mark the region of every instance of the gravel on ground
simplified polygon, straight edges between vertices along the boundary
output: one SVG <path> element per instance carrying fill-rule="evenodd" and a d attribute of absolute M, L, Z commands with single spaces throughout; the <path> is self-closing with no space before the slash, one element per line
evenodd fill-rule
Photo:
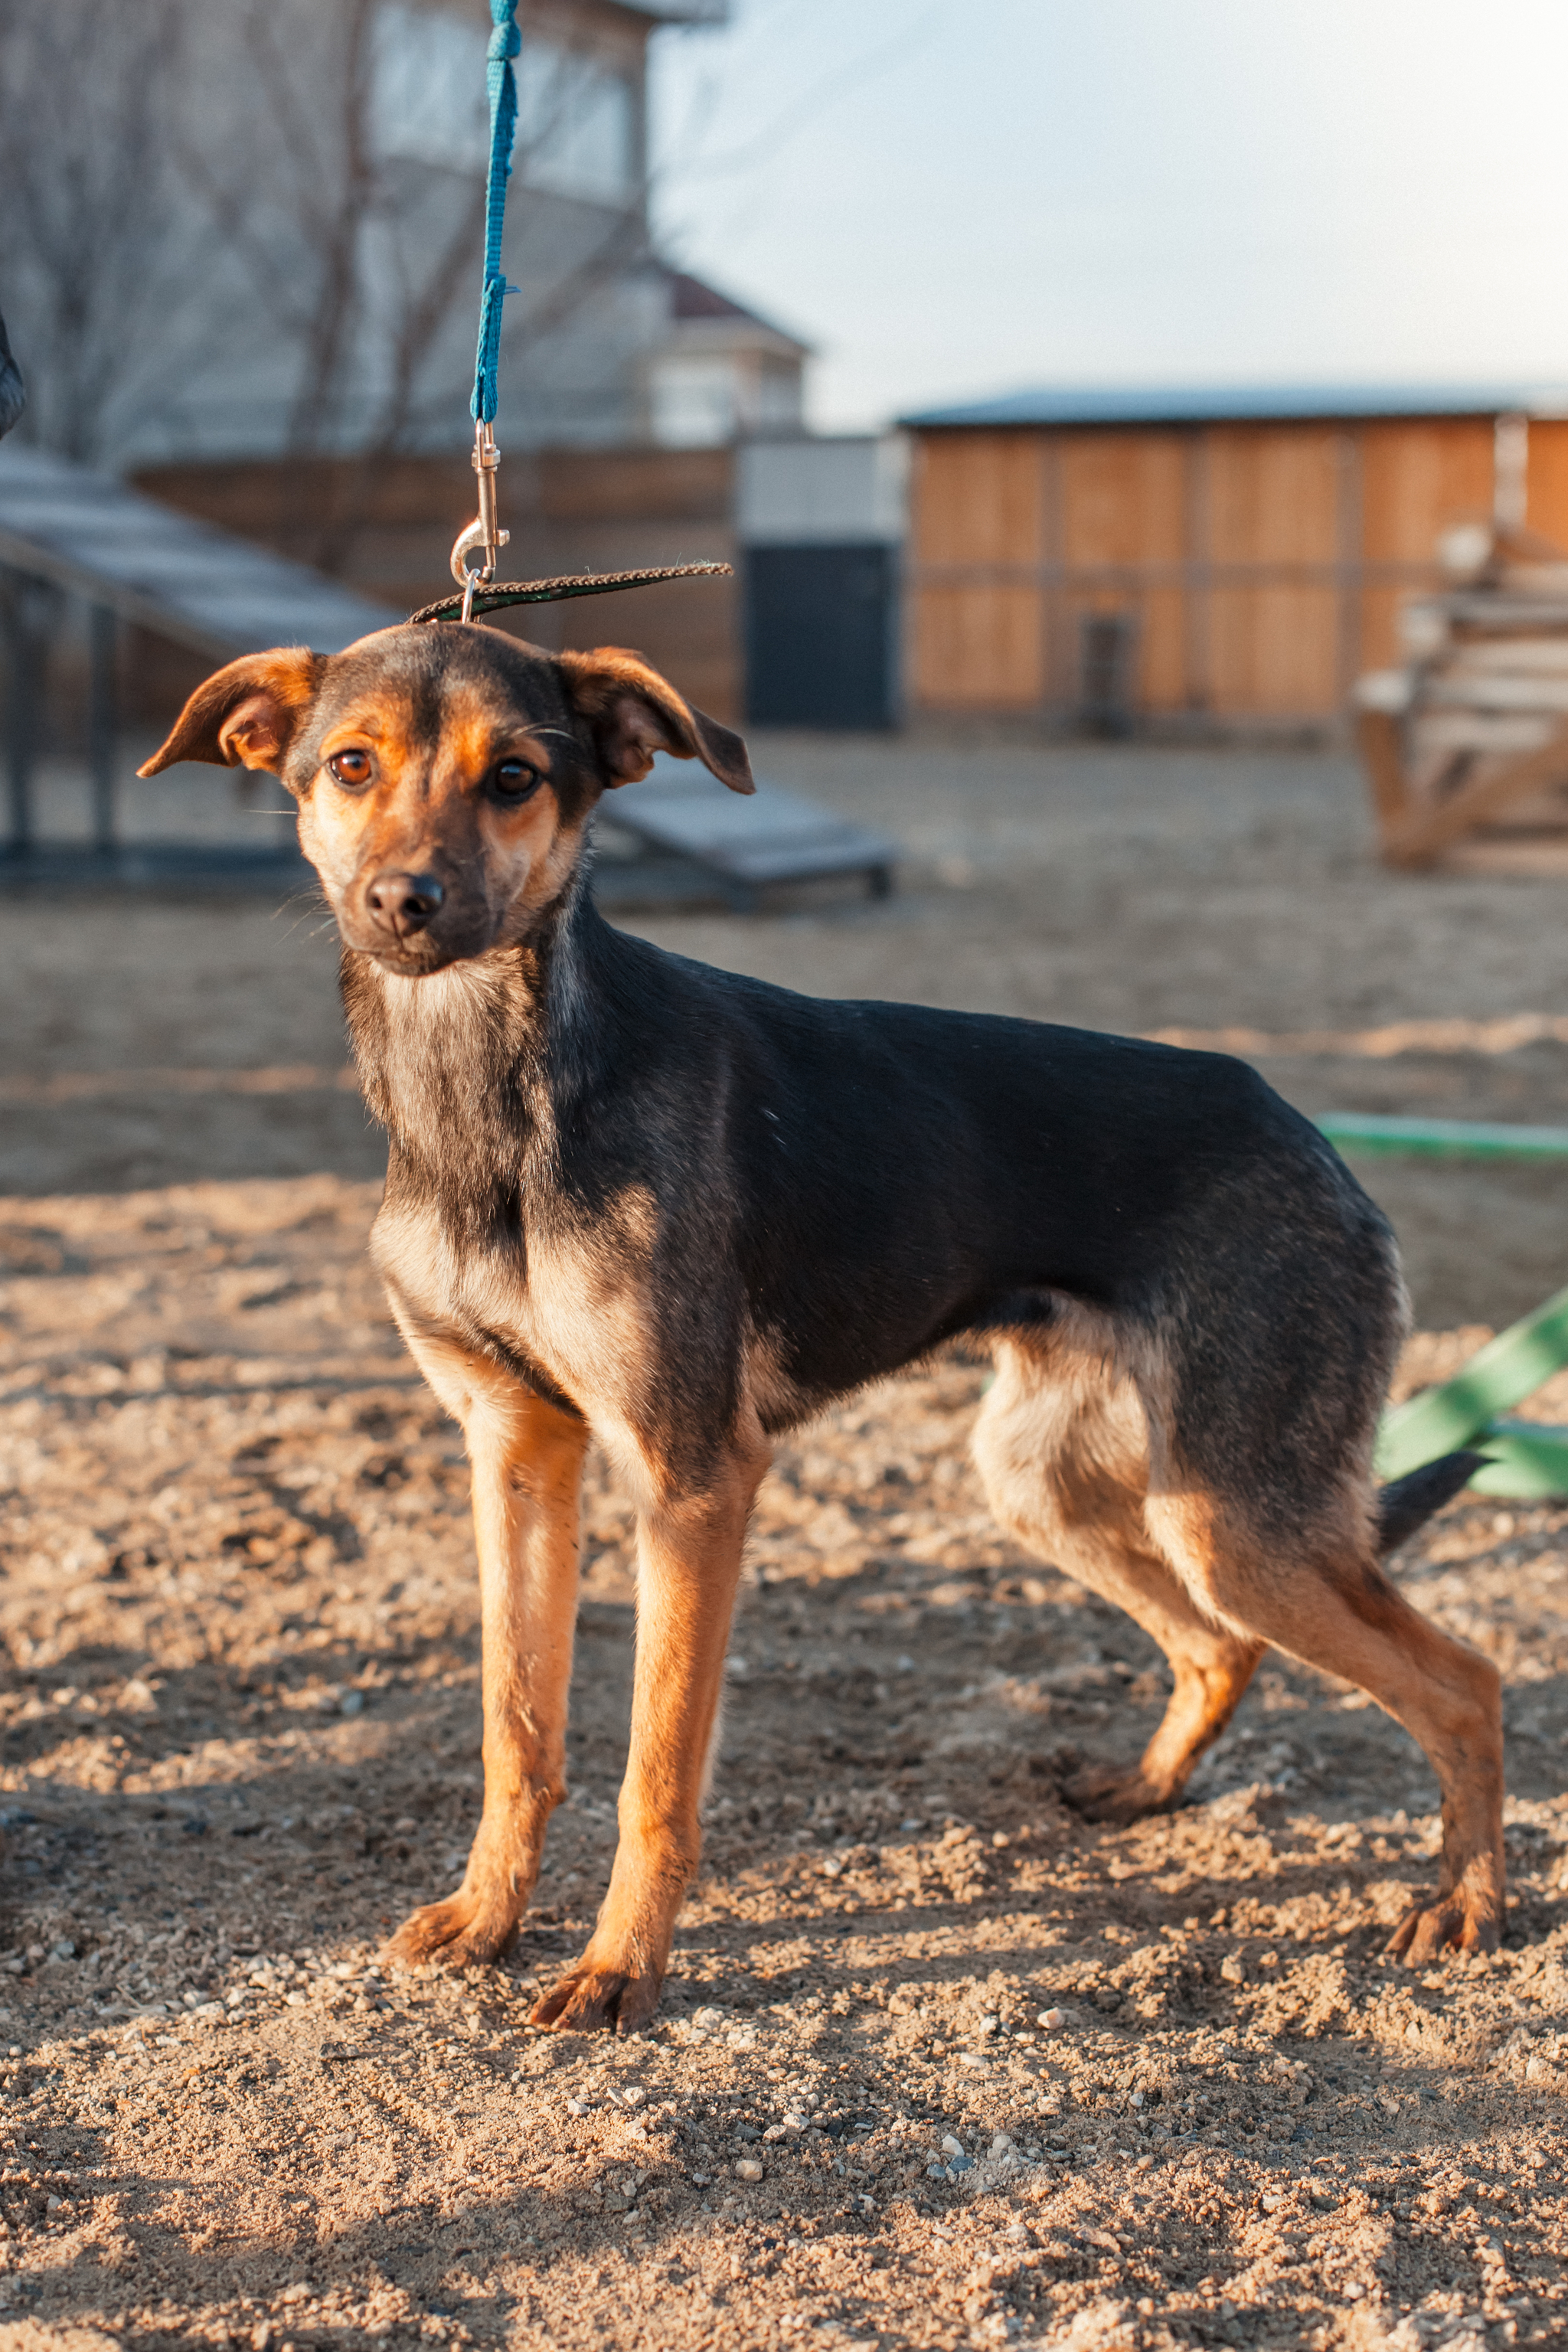
<path fill-rule="evenodd" d="M 1138 1630 L 991 1525 L 964 1448 L 984 1366 L 952 1355 L 847 1402 L 781 1447 L 756 1517 L 703 1860 L 655 2030 L 629 2042 L 534 2033 L 527 2007 L 584 1939 L 606 1877 L 625 1746 L 635 1613 L 630 1508 L 604 1460 L 589 1475 L 568 1802 L 525 1933 L 499 1966 L 456 1978 L 378 1958 L 388 1927 L 457 1880 L 479 1809 L 479 1639 L 461 1444 L 404 1358 L 364 1261 L 380 1150 L 351 1094 L 37 1095 L 0 1142 L 0 1485 L 8 1580 L 0 1601 L 0 2352 L 432 2345 L 698 2347 L 1266 2347 L 1466 2352 L 1568 2341 L 1568 1510 L 1461 1499 L 1395 1562 L 1410 1597 L 1497 1659 L 1506 1679 L 1511 1903 L 1501 1952 L 1413 1974 L 1381 1956 L 1387 1929 L 1436 1867 L 1436 1791 L 1420 1753 L 1358 1692 L 1272 1657 L 1178 1813 L 1119 1832 L 1085 1826 L 1058 1793 L 1077 1761 L 1131 1758 L 1156 1720 L 1166 1676 Z M 907 746 L 900 828 L 894 750 L 777 745 L 772 769 L 904 834 L 910 861 L 892 908 L 809 902 L 759 919 L 668 913 L 628 919 L 688 950 L 818 987 L 979 1003 L 1135 1029 L 1247 1022 L 1267 1030 L 1562 1009 L 1567 934 L 1548 886 L 1397 881 L 1365 868 L 1344 769 L 1311 756 L 1198 757 Z M 11 1020 L 0 1087 L 153 1069 L 339 1065 L 329 942 L 247 907 L 37 900 L 14 907 L 0 956 Z M 1421 1317 L 1402 1391 L 1454 1370 L 1493 1327 L 1561 1281 L 1561 1173 L 1513 1193 L 1493 1172 L 1368 1171 L 1415 1250 Z M 1291 1059 L 1268 1070 L 1308 1105 L 1561 1118 L 1568 1054 L 1545 1042 L 1509 1054 Z M 1531 1409 L 1568 1421 L 1564 1382 Z"/>

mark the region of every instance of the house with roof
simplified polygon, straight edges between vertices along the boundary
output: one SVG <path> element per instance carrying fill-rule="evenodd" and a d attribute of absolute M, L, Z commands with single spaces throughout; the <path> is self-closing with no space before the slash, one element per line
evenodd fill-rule
<path fill-rule="evenodd" d="M 0 214 L 0 278 L 13 335 L 33 393 L 26 432 L 60 454 L 126 471 L 149 466 L 457 450 L 468 439 L 489 146 L 487 0 L 168 0 L 156 10 L 111 12 L 86 91 L 68 52 L 68 24 L 44 0 L 19 0 L 0 64 L 0 144 L 6 150 L 8 198 Z M 498 431 L 503 447 L 713 444 L 799 422 L 806 345 L 667 261 L 656 251 L 649 219 L 648 51 L 657 39 L 727 21 L 730 0 L 520 0 L 519 116 L 502 254 L 507 276 Z"/>
<path fill-rule="evenodd" d="M 54 451 L 128 475 L 158 499 L 321 571 L 383 605 L 409 611 L 444 592 L 451 540 L 475 510 L 469 422 L 489 143 L 486 0 L 183 0 L 109 16 L 88 89 L 71 71 L 66 22 L 47 0 L 20 0 L 0 68 L 0 144 L 7 151 L 8 204 L 0 209 L 0 282 L 31 396 L 23 432 Z M 737 557 L 735 450 L 749 439 L 802 433 L 806 342 L 658 253 L 649 217 L 648 53 L 655 40 L 727 21 L 730 0 L 519 0 L 519 119 L 502 252 L 507 278 L 497 424 L 510 570 L 540 574 Z M 739 585 L 727 582 L 648 592 L 616 620 L 721 716 L 744 708 Z M 169 646 L 135 637 L 124 666 L 131 707 L 164 708 L 189 682 Z M 552 645 L 605 634 L 604 609 L 584 604 L 533 612 L 531 634 Z"/>
<path fill-rule="evenodd" d="M 743 439 L 800 436 L 804 429 L 804 371 L 811 346 L 686 272 L 666 270 L 668 295 L 666 331 L 645 362 L 647 428 L 652 440 L 667 447 L 710 446 Z"/>

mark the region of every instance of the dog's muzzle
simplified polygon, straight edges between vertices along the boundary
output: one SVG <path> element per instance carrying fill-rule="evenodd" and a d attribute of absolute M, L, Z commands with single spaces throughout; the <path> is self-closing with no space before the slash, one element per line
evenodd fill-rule
<path fill-rule="evenodd" d="M 374 929 L 397 941 L 406 940 L 424 929 L 440 908 L 446 897 L 444 886 L 434 875 L 390 871 L 375 876 L 365 888 L 363 904 Z"/>

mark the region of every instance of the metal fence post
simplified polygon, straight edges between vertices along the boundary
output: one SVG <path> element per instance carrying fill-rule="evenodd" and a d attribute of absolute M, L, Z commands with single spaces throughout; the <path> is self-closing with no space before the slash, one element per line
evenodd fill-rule
<path fill-rule="evenodd" d="M 116 681 L 117 625 L 115 613 L 108 606 L 94 604 L 89 614 L 89 750 L 91 782 L 94 849 L 101 855 L 111 854 L 117 844 L 116 802 L 117 700 Z"/>
<path fill-rule="evenodd" d="M 8 678 L 6 746 L 9 822 L 7 853 L 14 856 L 26 856 L 33 845 L 32 778 L 36 761 L 38 698 L 33 632 L 28 625 L 27 583 L 22 575 L 8 569 L 3 575 L 5 592 L 3 599 L 7 651 Z"/>

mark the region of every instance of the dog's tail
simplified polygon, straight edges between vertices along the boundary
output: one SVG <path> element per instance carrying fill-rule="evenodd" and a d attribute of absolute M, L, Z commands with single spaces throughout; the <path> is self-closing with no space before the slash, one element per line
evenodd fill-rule
<path fill-rule="evenodd" d="M 1435 1459 L 1382 1487 L 1377 1497 L 1377 1530 L 1379 1557 L 1385 1557 L 1398 1548 L 1463 1487 L 1489 1457 L 1471 1451 L 1458 1451 Z"/>

